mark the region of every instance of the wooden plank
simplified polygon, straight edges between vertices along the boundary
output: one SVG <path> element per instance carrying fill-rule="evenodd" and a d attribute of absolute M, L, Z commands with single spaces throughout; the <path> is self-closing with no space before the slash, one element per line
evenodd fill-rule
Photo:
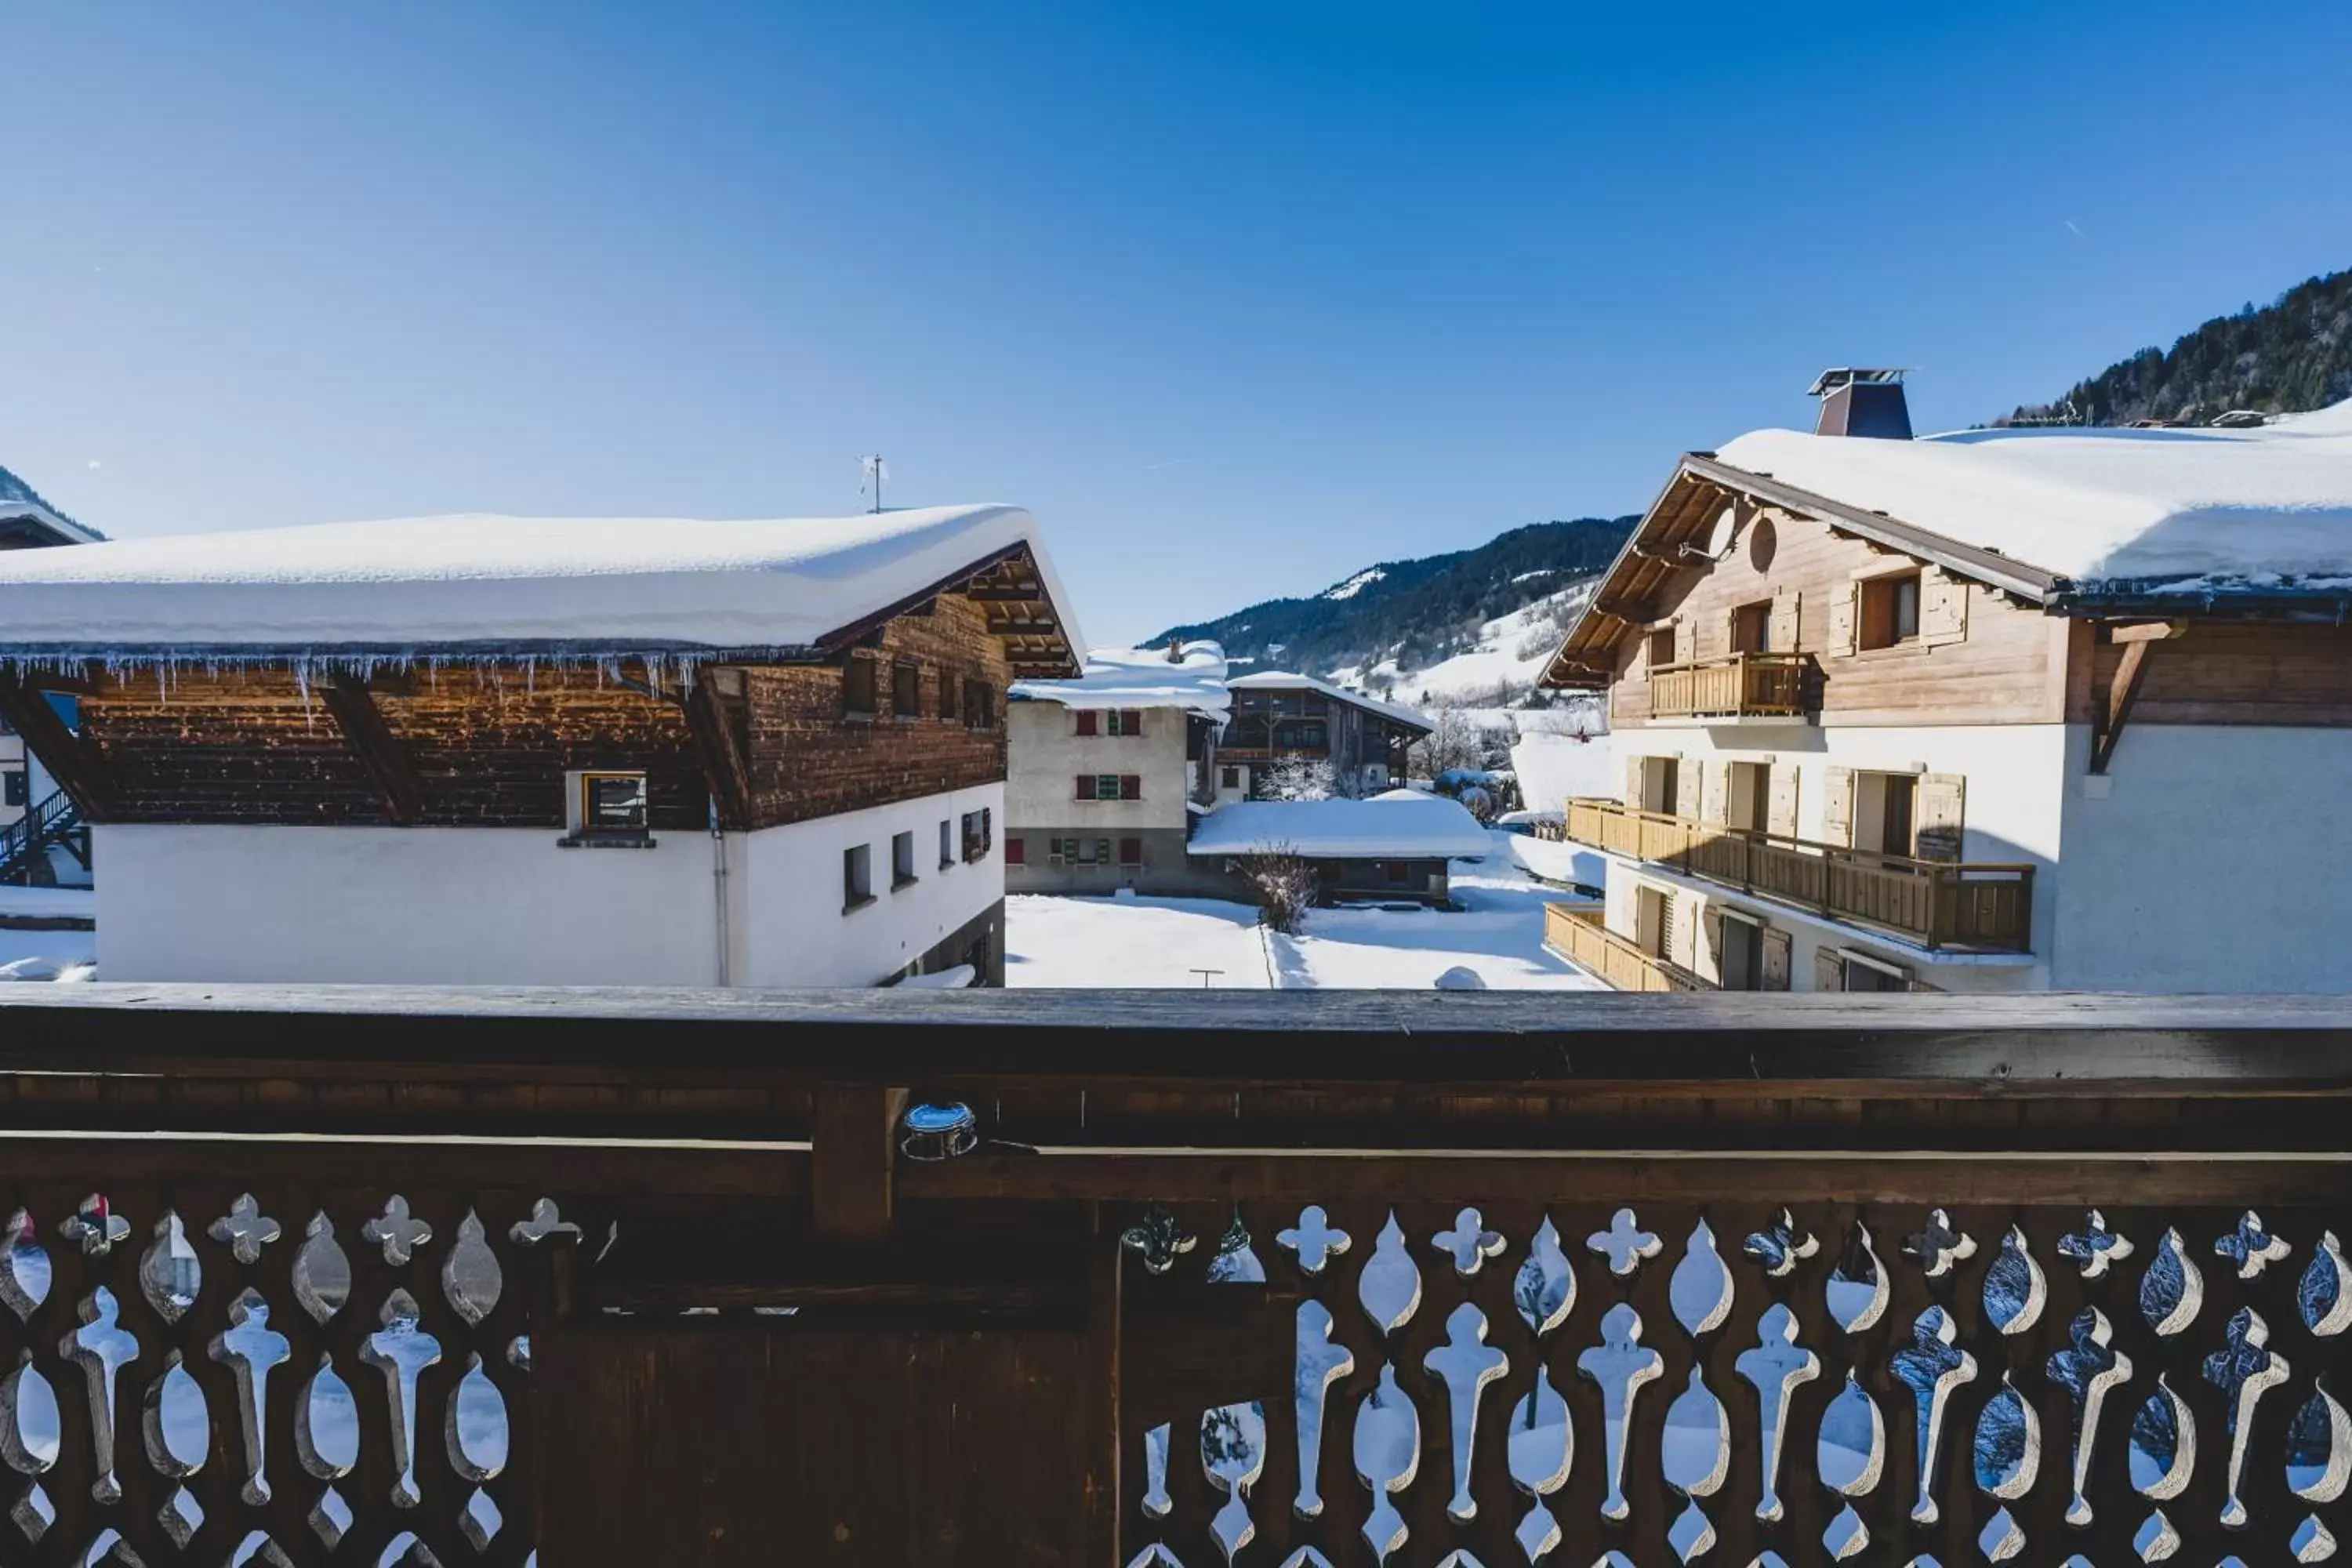
<path fill-rule="evenodd" d="M 405 749 L 391 731 L 364 679 L 341 670 L 332 675 L 322 694 L 325 704 L 381 801 L 385 816 L 394 826 L 409 826 L 420 819 L 425 807 L 423 784 Z"/>
<path fill-rule="evenodd" d="M 2105 774 L 2146 678 L 2148 652 L 2155 643 L 2137 639 L 2127 644 L 2094 727 L 2093 752 L 2088 771 L 2094 774 Z"/>
<path fill-rule="evenodd" d="M 898 1122 L 909 1098 L 906 1089 L 861 1083 L 824 1083 L 816 1089 L 811 1167 L 813 1212 L 816 1234 L 830 1241 L 868 1245 L 887 1241 L 892 1229 Z"/>
<path fill-rule="evenodd" d="M 727 706 L 730 700 L 748 706 L 748 697 L 723 698 L 717 688 L 717 671 L 706 668 L 698 672 L 685 705 L 686 720 L 712 801 L 716 804 L 720 825 L 730 831 L 748 831 L 753 821 L 754 789 L 750 761 L 738 742 L 735 726 L 730 722 Z"/>
<path fill-rule="evenodd" d="M 88 740 L 69 730 L 45 699 L 13 668 L 0 667 L 0 719 L 21 736 L 26 747 L 73 801 L 86 820 L 99 824 L 109 820 L 112 780 L 106 763 Z"/>

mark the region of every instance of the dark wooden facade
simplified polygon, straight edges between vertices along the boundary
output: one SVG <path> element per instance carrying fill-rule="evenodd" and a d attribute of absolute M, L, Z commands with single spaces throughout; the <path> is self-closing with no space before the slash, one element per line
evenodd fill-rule
<path fill-rule="evenodd" d="M 263 1531 L 285 1562 L 438 1562 L 995 1563 L 1213 1562 L 1244 1521 L 1244 1563 L 1369 1561 L 1356 1426 L 1385 1381 L 1413 1416 L 1414 1475 L 1392 1497 L 1403 1563 L 1525 1561 L 1513 1534 L 1539 1502 L 1562 1535 L 1552 1561 L 1673 1561 L 1667 1532 L 1695 1505 L 1726 1561 L 1828 1562 L 1822 1534 L 1849 1503 L 1884 1560 L 1971 1561 L 2005 1514 L 2030 1560 L 2133 1561 L 2132 1537 L 2160 1506 L 2187 1561 L 2286 1561 L 2307 1517 L 2340 1530 L 2342 1499 L 2290 1494 L 2287 1442 L 2317 1384 L 2347 1370 L 2326 1261 L 2347 1220 L 2352 1009 L 2324 999 L 1592 998 L 1575 1010 L 1507 994 L 1210 996 L 389 991 L 94 985 L 0 994 L 0 1177 L 56 1270 L 41 1301 L 0 1317 L 0 1338 L 58 1394 L 58 1456 L 7 1485 L 44 1489 L 43 1560 L 82 1562 L 109 1530 L 145 1562 L 227 1561 Z M 236 1367 L 206 1349 L 248 1289 L 291 1342 L 264 1385 L 263 1500 L 252 1500 Z M 2094 1310 L 2129 1371 L 2108 1391 L 2083 1474 L 2090 1518 L 2071 1523 L 2076 1406 L 2050 1371 Z M 2135 1495 L 2125 1442 L 2160 1374 L 2197 1426 L 2197 1456 L 2177 1497 Z M 161 1475 L 133 1413 L 176 1356 L 207 1406 L 209 1461 L 184 1479 Z M 1761 1517 L 1765 1425 L 1741 1359 L 1777 1305 L 1816 1368 L 1785 1388 L 1773 1516 Z M 1850 1373 L 1883 1421 L 1883 1476 L 1845 1497 L 1822 1484 L 1815 1439 Z M 1669 1406 L 1697 1385 L 1723 1406 L 1728 1462 L 1686 1498 L 1660 1458 Z M 1561 1398 L 1574 1453 L 1555 1486 L 1515 1487 L 1504 1459 L 1538 1370 Z M 322 1356 L 351 1390 L 361 1442 L 346 1470 L 321 1476 L 297 1435 L 299 1399 Z M 1318 1511 L 1298 1512 L 1298 1326 L 1321 1312 L 1350 1366 L 1319 1379 Z M 103 1286 L 138 1354 L 111 1373 L 116 1428 L 101 1446 L 84 1365 L 59 1351 Z M 2001 1497 L 1976 1485 L 1978 1432 L 2006 1389 L 2036 1412 L 2039 1466 Z M 896 1152 L 904 1107 L 952 1099 L 974 1107 L 984 1142 L 964 1158 L 919 1164 Z M 478 1477 L 448 1431 L 449 1401 L 478 1363 L 508 1412 L 504 1463 Z M 1264 1454 L 1237 1506 L 1202 1468 L 1206 1413 L 1256 1404 Z M 1898 1360 L 1940 1310 L 1958 1355 L 1922 1473 L 1919 1401 Z M 1578 1282 L 1539 1333 L 1520 1321 L 1517 1273 L 1549 1223 Z M 2169 1229 L 2202 1274 L 2202 1302 L 2160 1333 L 2142 1299 Z M 351 1279 L 319 1323 L 295 1286 L 315 1215 L 328 1219 Z M 1461 1467 L 1443 1349 L 1496 1354 Z M 1886 1297 L 1848 1333 L 1823 1305 L 1832 1269 L 1861 1270 L 1860 1226 Z M 166 1311 L 141 1266 L 176 1216 L 200 1268 Z M 410 1389 L 383 1372 L 387 1307 L 437 1342 Z M 1606 1333 L 1658 1373 L 1611 1429 Z M 1413 1279 L 1415 1306 L 1385 1332 L 1366 1315 L 1372 1272 Z M 2030 1320 L 1987 1286 L 1996 1264 L 2021 1255 L 2039 1271 Z M 183 1486 L 205 1517 L 183 1549 L 160 1516 Z M 351 1515 L 331 1555 L 311 1520 L 331 1485 Z M 1263 1280 L 1212 1284 L 1208 1263 L 1246 1247 Z M 1654 1238 L 1620 1276 L 1588 1236 Z M 2228 1379 L 2276 1365 L 2279 1384 L 2242 1407 Z M 478 1488 L 499 1527 L 478 1545 L 461 1522 Z M 1669 1281 L 1714 1258 L 1722 1300 Z M 1327 1226 L 1353 1238 L 1325 1259 L 1302 1242 Z M 2134 1244 L 2092 1270 L 2095 1233 Z M 91 1493 L 110 1467 L 121 1500 Z"/>
<path fill-rule="evenodd" d="M 1330 760 L 1345 785 L 1370 763 L 1386 767 L 1388 779 L 1401 784 L 1406 776 L 1409 748 L 1429 731 L 1427 727 L 1410 724 L 1380 710 L 1303 683 L 1297 687 L 1269 688 L 1235 687 L 1231 689 L 1232 712 L 1223 734 L 1217 743 L 1218 762 L 1261 765 L 1288 756 Z"/>

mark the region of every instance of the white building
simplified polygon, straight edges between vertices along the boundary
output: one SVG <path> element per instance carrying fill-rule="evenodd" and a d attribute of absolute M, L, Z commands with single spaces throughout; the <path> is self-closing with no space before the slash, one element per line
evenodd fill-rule
<path fill-rule="evenodd" d="M 1016 679 L 1075 675 L 1076 624 L 1025 511 L 981 505 L 837 519 L 734 521 L 451 518 L 123 542 L 0 556 L 0 706 L 95 826 L 100 973 L 113 980 L 793 985 L 861 985 L 963 969 L 1001 983 L 1005 689 Z M 47 689 L 77 693 L 79 732 L 42 719 Z"/>
<path fill-rule="evenodd" d="M 1008 890 L 1017 893 L 1108 893 L 1124 888 L 1156 894 L 1223 894 L 1230 887 L 1221 876 L 1204 874 L 1185 852 L 1193 819 L 1213 804 L 1216 743 L 1230 709 L 1224 652 L 1211 641 L 1157 649 L 1097 649 L 1087 655 L 1083 674 L 1074 679 L 1023 681 L 1013 687 L 1007 718 L 1009 750 L 1004 853 Z"/>
<path fill-rule="evenodd" d="M 1548 685 L 1607 689 L 1622 794 L 1569 804 L 1569 834 L 1610 858 L 1605 921 L 1554 915 L 1553 944 L 1622 985 L 1862 989 L 2282 992 L 2352 990 L 2340 933 L 2352 920 L 2352 837 L 2340 829 L 2352 738 L 2352 403 L 2252 428 L 1979 430 L 1911 440 L 1897 380 L 1874 373 L 1832 373 L 1821 432 L 1761 431 L 1682 461 L 1549 668 Z"/>

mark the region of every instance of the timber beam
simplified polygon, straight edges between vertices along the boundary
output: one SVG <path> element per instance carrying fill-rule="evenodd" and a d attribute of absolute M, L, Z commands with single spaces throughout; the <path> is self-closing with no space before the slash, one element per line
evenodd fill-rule
<path fill-rule="evenodd" d="M 705 668 L 698 672 L 685 704 L 685 716 L 710 795 L 717 806 L 721 827 L 733 831 L 748 831 L 751 825 L 753 789 L 749 763 L 739 742 L 735 727 L 730 721 L 729 705 L 740 705 L 748 700 L 740 692 L 730 696 L 719 690 L 719 671 Z M 740 672 L 733 672 L 740 686 Z"/>
<path fill-rule="evenodd" d="M 2160 643 L 2179 638 L 2187 631 L 2185 621 L 2126 623 L 2107 628 L 2110 640 L 2125 648 L 2107 691 L 2095 697 L 2093 746 L 2089 773 L 2096 776 L 2107 773 L 2121 736 L 2145 684 L 2150 653 Z"/>
<path fill-rule="evenodd" d="M 0 667 L 0 717 L 23 738 L 24 743 L 90 823 L 108 821 L 112 776 L 96 749 L 83 737 L 70 730 L 41 693 L 16 670 Z"/>
<path fill-rule="evenodd" d="M 347 672 L 336 672 L 323 689 L 324 702 L 379 800 L 388 820 L 394 826 L 413 826 L 424 814 L 423 784 L 404 748 L 392 731 L 362 678 Z"/>

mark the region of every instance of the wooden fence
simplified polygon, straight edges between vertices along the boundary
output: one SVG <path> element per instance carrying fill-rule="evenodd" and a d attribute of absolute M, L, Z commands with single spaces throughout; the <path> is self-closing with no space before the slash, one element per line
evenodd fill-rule
<path fill-rule="evenodd" d="M 1801 717 L 1805 711 L 1804 690 L 1808 662 L 1802 654 L 1735 654 L 1720 658 L 1663 666 L 1649 677 L 1650 707 L 1655 717 Z"/>
<path fill-rule="evenodd" d="M 0 1280 L 11 1373 L 0 1387 L 0 1562 L 586 1563 L 1586 1563 L 2057 1561 L 2317 1562 L 2345 1519 L 2344 1342 L 2352 1003 L 2337 1000 L 1434 994 L 473 993 L 103 986 L 15 988 L 0 997 L 0 1166 L 10 1210 Z M 916 1100 L 969 1105 L 978 1146 L 934 1163 L 899 1152 L 903 1110 Z"/>

